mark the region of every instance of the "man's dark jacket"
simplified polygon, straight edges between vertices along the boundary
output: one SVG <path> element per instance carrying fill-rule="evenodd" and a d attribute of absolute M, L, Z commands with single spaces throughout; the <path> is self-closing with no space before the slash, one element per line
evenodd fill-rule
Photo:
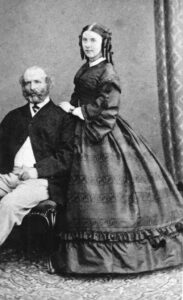
<path fill-rule="evenodd" d="M 7 173 L 11 172 L 14 166 L 14 159 L 17 152 L 23 144 L 28 136 L 30 137 L 32 147 L 36 162 L 35 166 L 38 172 L 38 177 L 48 179 L 49 187 L 49 192 L 51 199 L 60 204 L 64 204 L 66 191 L 72 159 L 74 136 L 74 131 L 75 123 L 74 118 L 65 112 L 51 101 L 50 100 L 33 118 L 31 115 L 29 104 L 27 104 L 8 113 L 0 124 L 0 173 Z"/>

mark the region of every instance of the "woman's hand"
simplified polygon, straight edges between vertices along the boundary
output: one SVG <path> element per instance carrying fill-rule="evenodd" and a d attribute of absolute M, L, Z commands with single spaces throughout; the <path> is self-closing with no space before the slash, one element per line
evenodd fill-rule
<path fill-rule="evenodd" d="M 75 108 L 72 112 L 73 115 L 78 117 L 82 120 L 84 120 L 84 117 L 82 112 L 81 107 L 76 107 L 78 108 Z"/>
<path fill-rule="evenodd" d="M 64 111 L 68 113 L 72 113 L 72 111 L 76 108 L 69 103 L 70 102 L 64 101 L 59 104 L 59 105 Z"/>
<path fill-rule="evenodd" d="M 83 120 L 84 120 L 83 113 L 82 115 L 81 107 L 77 107 L 73 106 L 68 102 L 66 101 L 64 101 L 59 104 L 59 105 L 64 111 L 68 113 L 72 113 L 73 115 L 78 117 Z"/>

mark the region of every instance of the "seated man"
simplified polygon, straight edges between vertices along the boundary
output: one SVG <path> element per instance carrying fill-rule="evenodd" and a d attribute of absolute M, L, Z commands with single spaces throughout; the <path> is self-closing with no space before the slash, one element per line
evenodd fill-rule
<path fill-rule="evenodd" d="M 74 135 L 74 119 L 66 113 L 58 106 L 53 103 L 49 96 L 51 80 L 42 68 L 35 66 L 27 69 L 20 79 L 23 95 L 28 102 L 27 104 L 8 113 L 0 124 L 0 198 L 2 198 L 0 202 L 0 246 L 5 241 L 15 224 L 20 225 L 25 215 L 29 213 L 31 209 L 42 201 L 50 198 L 57 203 L 64 204 L 66 185 L 72 158 Z"/>

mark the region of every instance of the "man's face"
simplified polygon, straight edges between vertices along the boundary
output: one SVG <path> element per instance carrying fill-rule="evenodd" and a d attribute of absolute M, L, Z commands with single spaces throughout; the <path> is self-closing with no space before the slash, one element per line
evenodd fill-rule
<path fill-rule="evenodd" d="M 22 87 L 23 95 L 28 102 L 31 103 L 38 103 L 43 102 L 49 93 L 49 86 L 47 82 L 46 81 L 46 76 L 45 72 L 41 69 L 37 68 L 38 69 L 32 68 L 33 69 L 30 68 L 24 73 L 23 80 L 24 78 Z"/>

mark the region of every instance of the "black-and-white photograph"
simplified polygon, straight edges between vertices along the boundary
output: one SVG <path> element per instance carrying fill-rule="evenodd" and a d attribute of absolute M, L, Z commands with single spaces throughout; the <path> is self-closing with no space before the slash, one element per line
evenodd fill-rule
<path fill-rule="evenodd" d="M 171 300 L 183 300 L 183 0 L 0 0 L 0 164 L 0 300 Z"/>

